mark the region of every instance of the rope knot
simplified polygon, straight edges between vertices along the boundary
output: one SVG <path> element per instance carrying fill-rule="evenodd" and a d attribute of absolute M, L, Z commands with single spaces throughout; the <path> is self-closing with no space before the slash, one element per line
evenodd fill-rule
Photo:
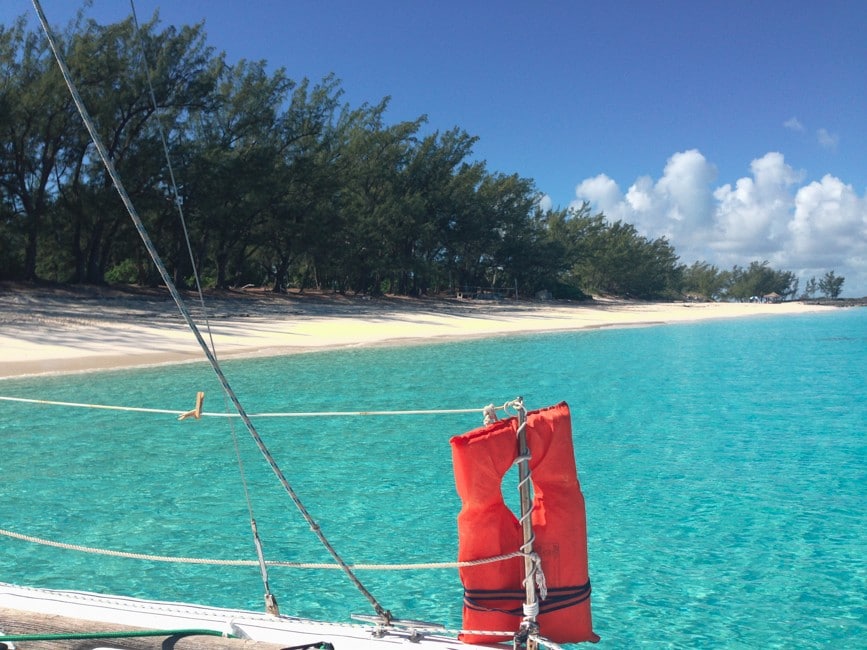
<path fill-rule="evenodd" d="M 534 571 L 537 589 L 541 600 L 547 599 L 547 584 L 544 572 L 542 568 L 542 558 L 535 552 L 530 555 L 534 565 Z"/>
<path fill-rule="evenodd" d="M 489 404 L 483 408 L 484 424 L 486 426 L 495 422 L 499 420 L 496 414 L 496 408 L 493 404 Z"/>

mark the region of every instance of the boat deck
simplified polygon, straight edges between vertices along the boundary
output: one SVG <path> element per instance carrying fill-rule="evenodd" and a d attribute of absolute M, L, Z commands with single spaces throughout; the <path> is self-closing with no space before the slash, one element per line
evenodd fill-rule
<path fill-rule="evenodd" d="M 49 649 L 56 650 L 197 650 L 202 649 L 229 650 L 326 649 L 347 650 L 371 650 L 401 646 L 419 649 L 450 650 L 480 647 L 462 643 L 441 629 L 416 621 L 393 621 L 390 625 L 374 624 L 331 623 L 287 616 L 276 616 L 259 612 L 73 591 L 43 589 L 0 583 L 0 648 L 23 650 Z M 4 642 L 3 637 L 18 637 Z M 35 638 L 21 638 L 24 634 Z"/>

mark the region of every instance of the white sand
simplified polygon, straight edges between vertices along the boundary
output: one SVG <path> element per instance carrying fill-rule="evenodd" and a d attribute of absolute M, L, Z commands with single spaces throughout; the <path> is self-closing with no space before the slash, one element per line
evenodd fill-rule
<path fill-rule="evenodd" d="M 836 308 L 798 303 L 766 304 L 744 303 L 645 303 L 598 300 L 588 304 L 447 301 L 391 299 L 367 300 L 342 297 L 308 297 L 262 295 L 207 299 L 208 319 L 218 357 L 277 355 L 316 349 L 502 335 L 517 333 L 689 322 L 712 319 L 807 313 Z M 174 304 L 165 296 L 53 291 L 14 291 L 0 291 L 0 377 L 127 367 L 205 359 L 193 334 L 188 330 Z M 190 299 L 190 308 L 205 340 L 211 339 L 196 298 Z"/>

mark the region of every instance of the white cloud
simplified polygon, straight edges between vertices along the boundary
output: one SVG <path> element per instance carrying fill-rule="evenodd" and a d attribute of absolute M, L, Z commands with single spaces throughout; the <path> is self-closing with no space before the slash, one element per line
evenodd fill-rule
<path fill-rule="evenodd" d="M 791 167 L 780 152 L 770 152 L 752 161 L 749 175 L 713 188 L 717 171 L 697 149 L 676 153 L 669 158 L 658 181 L 646 176 L 639 177 L 623 194 L 615 180 L 604 174 L 583 181 L 576 188 L 576 206 L 585 200 L 613 221 L 619 219 L 635 225 L 642 234 L 651 238 L 667 236 L 685 264 L 701 259 L 723 268 L 766 260 L 775 268 L 792 271 L 801 276 L 803 287 L 810 276 L 819 277 L 830 270 L 846 278 L 843 295 L 858 296 L 867 295 L 867 195 L 859 196 L 852 186 L 829 174 L 818 181 L 806 182 L 804 173 Z"/>
<path fill-rule="evenodd" d="M 576 195 L 580 198 L 585 199 L 602 211 L 613 216 L 617 206 L 621 201 L 620 191 L 616 182 L 604 174 L 600 174 L 593 178 L 586 179 L 580 183 L 576 189 Z"/>
<path fill-rule="evenodd" d="M 703 242 L 707 231 L 712 227 L 713 207 L 712 184 L 716 176 L 716 170 L 697 149 L 673 154 L 667 162 L 662 177 L 656 182 L 649 176 L 640 177 L 631 185 L 624 196 L 615 181 L 603 174 L 584 181 L 576 187 L 577 205 L 586 200 L 613 221 L 620 220 L 633 224 L 642 232 L 652 233 L 653 238 L 662 236 L 690 244 Z"/>
<path fill-rule="evenodd" d="M 685 227 L 701 227 L 708 223 L 712 214 L 712 204 L 710 194 L 710 186 L 716 178 L 716 170 L 697 149 L 676 153 L 670 157 L 664 169 L 663 176 L 657 183 L 655 189 L 665 202 L 667 217 Z"/>
<path fill-rule="evenodd" d="M 820 128 L 817 132 L 817 138 L 820 146 L 830 151 L 835 151 L 839 142 L 839 135 L 831 133 L 824 128 Z"/>
<path fill-rule="evenodd" d="M 800 132 L 806 131 L 803 125 L 796 117 L 792 117 L 784 122 L 783 125 L 786 128 L 793 131 Z"/>
<path fill-rule="evenodd" d="M 863 254 L 865 250 L 863 246 L 853 246 L 852 238 L 860 242 L 867 242 L 867 200 L 858 197 L 851 185 L 847 185 L 835 177 L 826 174 L 820 181 L 814 181 L 798 189 L 794 199 L 794 212 L 792 220 L 788 224 L 794 256 L 804 260 L 817 259 L 826 261 L 833 260 L 838 251 L 852 251 Z"/>
<path fill-rule="evenodd" d="M 717 204 L 715 212 L 715 235 L 710 247 L 721 252 L 747 254 L 754 257 L 766 257 L 779 248 L 781 232 L 791 208 L 790 188 L 801 176 L 785 163 L 782 154 L 771 152 L 751 163 L 752 177 L 739 178 L 734 187 L 727 184 L 717 189 L 714 194 Z"/>
<path fill-rule="evenodd" d="M 642 176 L 628 189 L 626 196 L 626 200 L 630 208 L 636 212 L 641 213 L 649 213 L 653 210 L 656 203 L 654 195 L 653 182 L 649 176 Z"/>

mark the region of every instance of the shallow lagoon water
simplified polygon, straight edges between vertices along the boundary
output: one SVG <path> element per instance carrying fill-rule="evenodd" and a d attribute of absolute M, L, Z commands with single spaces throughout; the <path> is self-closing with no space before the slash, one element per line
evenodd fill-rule
<path fill-rule="evenodd" d="M 565 400 L 572 408 L 577 464 L 587 505 L 594 622 L 602 647 L 861 648 L 867 642 L 867 309 L 808 315 L 509 337 L 421 346 L 347 350 L 224 362 L 226 372 L 249 413 L 474 408 L 523 396 L 529 409 Z M 328 563 L 329 559 L 237 421 L 218 418 L 179 422 L 166 415 L 64 409 L 59 407 L 0 403 L 0 528 L 54 540 L 146 554 L 231 559 L 254 559 L 247 507 L 235 452 L 236 435 L 254 515 L 269 559 Z M 258 429 L 298 495 L 334 545 L 349 563 L 451 562 L 456 556 L 455 518 L 460 507 L 454 488 L 448 439 L 481 424 L 479 414 L 255 419 Z M 81 554 L 0 537 L 0 581 L 262 609 L 262 589 L 257 569 L 158 563 Z M 172 409 L 190 409 L 197 390 L 207 391 L 206 411 L 225 410 L 217 385 L 204 363 L 0 382 L 0 394 L 24 397 Z M 359 572 L 368 589 L 395 615 L 460 626 L 461 588 L 454 569 Z M 352 612 L 369 613 L 369 605 L 338 571 L 272 568 L 271 585 L 284 613 L 346 621 Z"/>

